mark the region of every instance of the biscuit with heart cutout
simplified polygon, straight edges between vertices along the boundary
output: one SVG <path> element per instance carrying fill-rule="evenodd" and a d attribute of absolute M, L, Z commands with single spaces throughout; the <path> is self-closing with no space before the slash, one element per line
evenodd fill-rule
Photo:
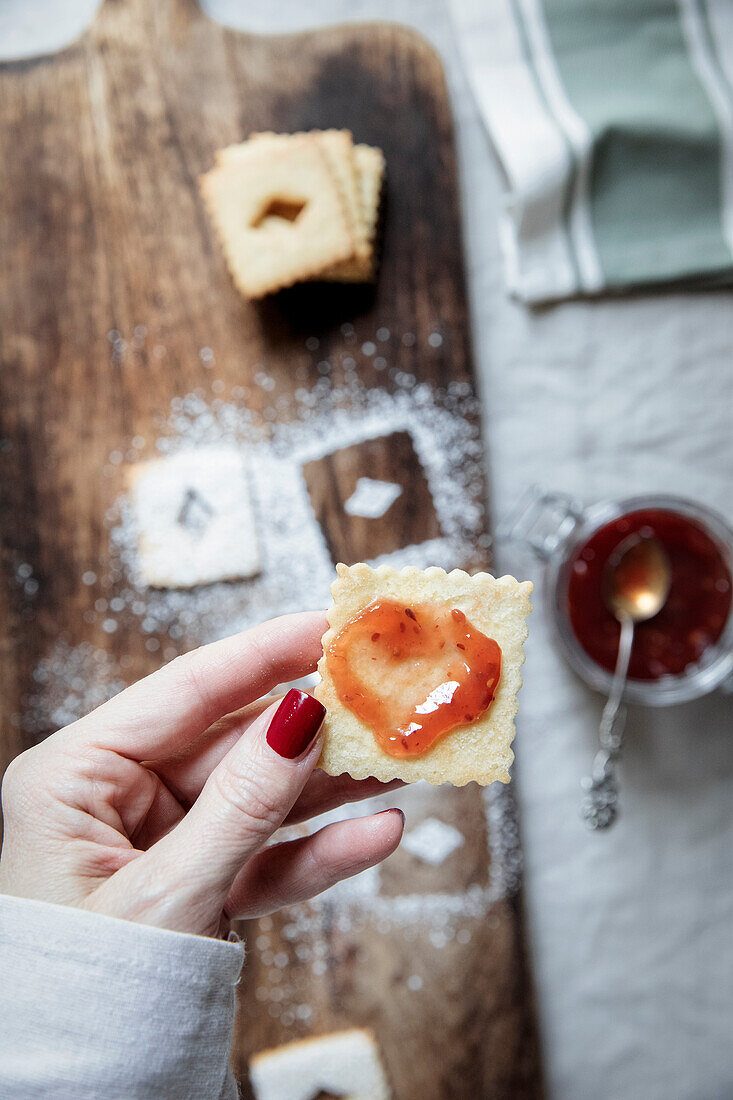
<path fill-rule="evenodd" d="M 220 150 L 217 154 L 218 163 L 231 163 L 248 156 L 248 150 L 265 148 L 280 150 L 295 142 L 314 141 L 320 147 L 339 190 L 353 243 L 353 254 L 345 263 L 353 265 L 355 271 L 371 271 L 372 243 L 369 228 L 364 211 L 364 185 L 369 191 L 369 184 L 364 184 L 361 177 L 360 166 L 363 159 L 372 167 L 371 158 L 364 158 L 362 153 L 357 158 L 357 150 L 368 147 L 354 147 L 351 131 L 331 129 L 289 134 L 279 134 L 272 132 L 260 132 L 250 135 L 246 142 Z M 329 279 L 338 277 L 328 273 L 339 271 L 339 264 L 318 274 L 316 278 Z"/>
<path fill-rule="evenodd" d="M 270 148 L 268 143 L 247 143 L 237 156 L 222 154 L 216 166 L 199 179 L 201 192 L 221 242 L 227 264 L 236 285 L 247 298 L 259 298 L 300 281 L 309 279 L 327 267 L 354 256 L 354 242 L 345 203 L 320 143 L 305 135 Z"/>
<path fill-rule="evenodd" d="M 370 567 L 362 563 L 351 566 L 339 565 L 331 591 L 334 601 L 328 613 L 329 629 L 323 637 L 324 654 L 317 668 L 322 678 L 314 693 L 326 708 L 323 747 L 319 765 L 332 776 L 347 773 L 358 779 L 373 776 L 385 782 L 398 778 L 410 783 L 421 779 L 433 784 L 451 783 L 458 786 L 474 781 L 485 786 L 494 781 L 508 782 L 521 676 L 532 585 L 509 576 L 496 578 L 484 572 L 472 576 L 460 570 L 406 568 L 400 571 L 388 566 Z M 362 612 L 385 600 L 403 608 L 412 623 L 425 621 L 462 623 L 499 645 L 500 669 L 488 687 L 489 704 L 476 718 L 447 730 L 419 755 L 393 755 L 382 747 L 383 739 L 358 713 L 369 713 L 369 703 L 387 704 L 395 715 L 416 714 L 425 715 L 447 699 L 439 694 L 449 687 L 458 699 L 452 672 L 447 680 L 444 672 L 462 657 L 446 648 L 445 656 L 432 650 L 418 665 L 406 655 L 387 650 L 379 632 L 371 635 L 372 648 L 367 651 L 364 641 L 349 667 L 342 664 L 348 644 L 341 632 Z M 352 677 L 356 692 L 348 706 L 341 676 Z M 474 675 L 468 653 L 468 671 L 465 675 Z"/>

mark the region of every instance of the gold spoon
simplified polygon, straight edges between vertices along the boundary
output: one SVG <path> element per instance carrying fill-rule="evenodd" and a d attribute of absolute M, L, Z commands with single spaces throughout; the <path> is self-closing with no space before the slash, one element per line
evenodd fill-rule
<path fill-rule="evenodd" d="M 604 574 L 603 593 L 606 604 L 621 626 L 617 660 L 610 692 L 602 714 L 599 732 L 600 749 L 594 760 L 592 774 L 582 782 L 586 793 L 581 808 L 582 815 L 591 829 L 606 829 L 616 819 L 618 806 L 618 789 L 616 775 L 616 767 L 620 754 L 625 713 L 619 714 L 626 683 L 636 624 L 651 619 L 660 612 L 667 599 L 671 581 L 671 572 L 668 556 L 657 539 L 634 534 L 621 542 L 609 558 Z"/>

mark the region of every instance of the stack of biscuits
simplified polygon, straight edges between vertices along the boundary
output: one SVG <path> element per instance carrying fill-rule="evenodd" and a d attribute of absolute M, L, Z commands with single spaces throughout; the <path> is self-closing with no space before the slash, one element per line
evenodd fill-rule
<path fill-rule="evenodd" d="M 234 282 L 246 298 L 259 298 L 302 281 L 320 280 L 357 283 L 373 281 L 376 269 L 376 240 L 385 163 L 381 149 L 354 143 L 351 133 L 342 129 L 290 134 L 256 133 L 243 143 L 224 148 L 216 154 L 216 166 L 200 179 L 201 191 L 219 238 Z"/>

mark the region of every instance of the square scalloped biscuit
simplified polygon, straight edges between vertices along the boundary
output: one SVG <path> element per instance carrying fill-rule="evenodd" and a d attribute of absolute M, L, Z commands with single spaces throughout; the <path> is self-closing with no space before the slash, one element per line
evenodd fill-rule
<path fill-rule="evenodd" d="M 349 1029 L 341 1032 L 299 1040 L 254 1055 L 249 1062 L 250 1077 L 256 1100 L 312 1100 L 322 1093 L 346 1100 L 390 1100 L 391 1095 L 375 1039 L 371 1031 L 364 1029 Z"/>
<path fill-rule="evenodd" d="M 233 162 L 248 155 L 247 150 L 266 147 L 275 150 L 286 148 L 288 144 L 302 141 L 315 141 L 319 146 L 339 188 L 353 241 L 353 256 L 343 263 L 360 265 L 360 269 L 370 265 L 372 249 L 368 223 L 364 213 L 364 197 L 359 165 L 366 159 L 356 151 L 367 147 L 361 146 L 354 147 L 351 131 L 331 129 L 290 134 L 280 134 L 268 132 L 253 133 L 245 142 L 220 151 L 216 156 L 219 163 Z M 317 277 L 331 278 L 328 269 Z"/>
<path fill-rule="evenodd" d="M 179 452 L 170 456 L 136 463 L 127 469 L 126 478 L 137 532 L 138 568 L 140 578 L 145 585 L 158 588 L 187 588 L 219 581 L 249 578 L 257 574 L 261 567 L 260 551 L 248 480 L 242 454 L 238 449 L 228 446 L 212 446 Z"/>
<path fill-rule="evenodd" d="M 353 147 L 359 181 L 360 203 L 361 233 L 367 244 L 366 256 L 362 260 L 357 257 L 343 261 L 324 272 L 322 277 L 330 280 L 346 282 L 362 282 L 371 281 L 376 274 L 377 232 L 385 168 L 385 159 L 381 149 L 362 144 Z"/>
<path fill-rule="evenodd" d="M 247 159 L 253 151 L 265 147 L 274 150 L 280 150 L 295 142 L 314 141 L 319 144 L 340 191 L 353 243 L 352 256 L 327 267 L 310 277 L 310 279 L 343 282 L 367 282 L 373 280 L 376 270 L 376 238 L 385 166 L 385 160 L 381 149 L 363 144 L 354 145 L 350 130 L 327 130 L 284 134 L 261 132 L 251 134 L 245 142 L 229 146 L 216 152 L 217 165 L 237 163 Z"/>
<path fill-rule="evenodd" d="M 351 257 L 354 253 L 354 245 L 344 201 L 319 142 L 304 138 L 272 146 L 266 142 L 245 143 L 244 152 L 236 157 L 222 155 L 215 167 L 199 179 L 201 192 L 220 239 L 227 263 L 235 283 L 246 297 L 258 298 L 310 277 L 332 264 Z M 268 210 L 280 204 L 303 206 L 294 220 L 268 215 Z"/>
<path fill-rule="evenodd" d="M 494 781 L 509 782 L 513 753 L 511 748 L 524 653 L 523 645 L 528 634 L 527 617 L 531 611 L 532 582 L 519 582 L 511 576 L 496 578 L 484 572 L 472 576 L 461 570 L 446 571 L 433 567 L 423 571 L 411 566 L 400 571 L 388 566 L 370 567 L 360 562 L 350 567 L 340 564 L 331 591 L 334 602 L 328 613 L 329 629 L 323 638 L 324 654 L 318 666 L 322 679 L 314 693 L 326 708 L 324 744 L 319 764 L 329 774 L 336 775 L 347 772 L 357 779 L 373 776 L 385 782 L 397 778 L 410 782 L 424 779 L 432 784 L 451 783 L 458 786 L 475 781 L 485 786 Z M 394 758 L 379 748 L 371 730 L 339 700 L 326 662 L 325 651 L 332 640 L 352 617 L 379 598 L 395 599 L 416 605 L 422 603 L 440 604 L 463 611 L 471 624 L 496 641 L 502 650 L 502 670 L 495 697 L 487 712 L 475 722 L 452 731 L 420 757 Z"/>

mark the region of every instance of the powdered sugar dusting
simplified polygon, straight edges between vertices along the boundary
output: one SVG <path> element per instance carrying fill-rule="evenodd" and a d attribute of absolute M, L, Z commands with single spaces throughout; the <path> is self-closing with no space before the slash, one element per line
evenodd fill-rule
<path fill-rule="evenodd" d="M 87 643 L 72 647 L 64 637 L 55 644 L 50 654 L 39 662 L 33 673 L 33 689 L 28 699 L 22 722 L 23 727 L 32 732 L 53 727 L 59 728 L 69 724 L 119 693 L 126 685 L 121 666 L 108 653 Z"/>
<path fill-rule="evenodd" d="M 135 592 L 128 609 L 145 597 L 144 619 L 150 632 L 178 631 L 186 646 L 202 644 L 253 625 L 265 616 L 326 607 L 334 568 L 321 530 L 314 515 L 302 471 L 303 464 L 346 446 L 400 431 L 409 431 L 425 473 L 444 537 L 378 557 L 369 564 L 461 566 L 469 559 L 477 544 L 486 546 L 483 525 L 481 447 L 475 422 L 476 402 L 469 388 L 460 383 L 436 392 L 426 385 L 408 384 L 394 393 L 353 383 L 340 387 L 323 378 L 310 390 L 299 387 L 294 396 L 280 395 L 270 412 L 278 415 L 266 435 L 252 411 L 235 401 L 209 400 L 197 392 L 174 400 L 156 444 L 159 453 L 169 455 L 222 443 L 241 448 L 251 487 L 263 565 L 259 576 L 240 584 L 225 583 L 191 591 L 152 592 L 145 589 L 139 571 L 135 517 L 125 496 L 119 499 L 109 513 L 113 551 Z"/>

